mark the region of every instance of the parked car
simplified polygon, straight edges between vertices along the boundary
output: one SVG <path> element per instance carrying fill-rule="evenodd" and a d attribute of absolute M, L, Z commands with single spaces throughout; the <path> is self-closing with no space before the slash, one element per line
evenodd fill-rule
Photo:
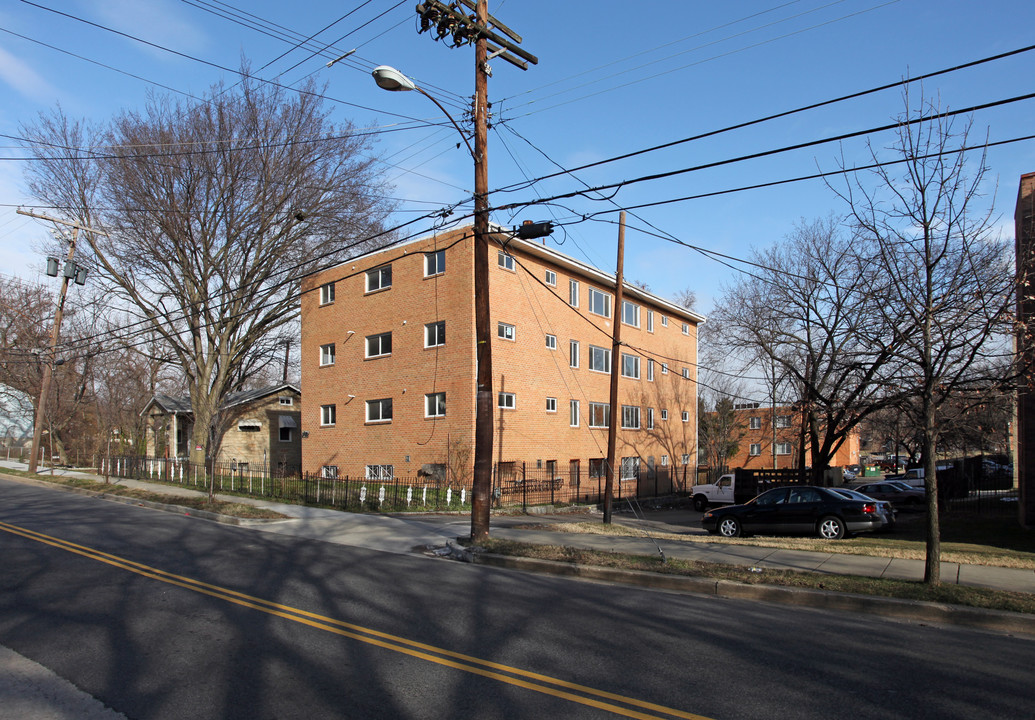
<path fill-rule="evenodd" d="M 890 502 L 898 509 L 920 510 L 926 505 L 926 494 L 925 490 L 909 486 L 897 481 L 884 481 L 856 486 L 854 490 L 878 500 L 884 500 Z"/>
<path fill-rule="evenodd" d="M 717 508 L 706 512 L 702 518 L 702 525 L 708 532 L 726 537 L 734 537 L 755 533 L 817 534 L 824 539 L 839 539 L 850 533 L 877 530 L 885 523 L 878 514 L 876 501 L 847 498 L 828 488 L 805 486 L 774 488 L 762 493 L 747 503 Z"/>
<path fill-rule="evenodd" d="M 848 498 L 875 502 L 877 505 L 877 514 L 881 517 L 884 524 L 881 529 L 885 531 L 890 531 L 894 529 L 897 519 L 895 510 L 891 503 L 886 501 L 876 499 L 855 490 L 841 487 L 843 488 L 831 488 L 836 492 Z"/>

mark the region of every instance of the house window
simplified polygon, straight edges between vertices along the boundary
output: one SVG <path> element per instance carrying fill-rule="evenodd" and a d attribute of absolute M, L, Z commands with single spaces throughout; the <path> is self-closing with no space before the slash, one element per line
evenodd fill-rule
<path fill-rule="evenodd" d="M 320 365 L 325 366 L 334 365 L 335 361 L 335 344 L 332 343 L 320 346 Z"/>
<path fill-rule="evenodd" d="M 393 403 L 391 398 L 371 400 L 366 402 L 366 421 L 372 423 L 383 423 L 390 422 L 393 418 Z"/>
<path fill-rule="evenodd" d="M 660 465 L 663 466 L 668 466 L 669 462 L 669 456 L 667 455 L 662 455 L 660 459 Z"/>
<path fill-rule="evenodd" d="M 367 292 L 372 292 L 385 289 L 390 288 L 392 283 L 392 276 L 391 265 L 386 265 L 366 272 L 366 288 Z"/>
<path fill-rule="evenodd" d="M 640 307 L 637 305 L 628 301 L 623 300 L 622 307 L 622 322 L 635 327 L 640 327 Z"/>
<path fill-rule="evenodd" d="M 425 325 L 425 348 L 441 346 L 445 345 L 445 321 L 440 321 L 431 323 Z"/>
<path fill-rule="evenodd" d="M 279 397 L 278 400 L 280 405 L 289 406 L 293 405 L 293 397 Z"/>
<path fill-rule="evenodd" d="M 545 270 L 545 281 L 548 285 L 556 287 L 557 283 L 557 277 L 555 272 L 550 270 Z"/>
<path fill-rule="evenodd" d="M 580 413 L 579 401 L 573 398 L 570 402 L 570 419 L 569 423 L 571 427 L 579 427 L 580 421 L 579 417 Z"/>
<path fill-rule="evenodd" d="M 620 476 L 620 480 L 633 480 L 639 477 L 640 457 L 621 457 Z"/>
<path fill-rule="evenodd" d="M 594 288 L 589 288 L 589 304 L 588 308 L 591 313 L 606 317 L 610 317 L 611 313 L 610 307 L 611 303 L 611 295 Z"/>
<path fill-rule="evenodd" d="M 425 254 L 425 276 L 431 276 L 444 273 L 445 269 L 445 250 L 439 250 L 437 251 Z"/>
<path fill-rule="evenodd" d="M 336 406 L 333 404 L 321 406 L 321 426 L 334 426 L 336 421 Z"/>
<path fill-rule="evenodd" d="M 682 323 L 682 334 L 686 335 L 690 335 L 689 328 L 689 324 L 685 323 Z"/>
<path fill-rule="evenodd" d="M 611 350 L 591 345 L 589 349 L 589 369 L 596 371 L 609 373 L 611 368 Z"/>
<path fill-rule="evenodd" d="M 569 304 L 573 307 L 579 307 L 579 282 L 575 280 L 569 280 Z"/>
<path fill-rule="evenodd" d="M 338 466 L 332 465 L 326 465 L 321 467 L 321 477 L 328 479 L 336 479 L 338 476 Z"/>
<path fill-rule="evenodd" d="M 591 402 L 589 405 L 589 427 L 596 428 L 605 428 L 609 427 L 610 415 L 610 406 L 606 403 Z"/>
<path fill-rule="evenodd" d="M 660 316 L 661 324 L 664 328 L 668 326 L 668 320 L 667 316 Z"/>
<path fill-rule="evenodd" d="M 761 429 L 761 417 L 749 417 L 749 429 L 753 430 L 757 430 Z"/>
<path fill-rule="evenodd" d="M 685 379 L 690 379 L 690 372 L 689 368 L 684 367 L 682 370 L 682 377 Z"/>
<path fill-rule="evenodd" d="M 791 443 L 787 442 L 779 442 L 775 444 L 776 455 L 791 455 Z"/>
<path fill-rule="evenodd" d="M 392 351 L 392 339 L 391 332 L 366 337 L 366 358 L 380 357 L 390 355 Z"/>
<path fill-rule="evenodd" d="M 749 456 L 761 456 L 761 445 L 758 443 L 751 443 L 749 447 Z"/>
<path fill-rule="evenodd" d="M 622 414 L 622 429 L 640 429 L 640 422 L 641 410 L 639 406 L 629 406 L 623 405 L 621 410 Z"/>
<path fill-rule="evenodd" d="M 498 407 L 501 409 L 510 409 L 512 410 L 516 408 L 516 396 L 514 393 L 504 392 L 500 392 L 498 396 Z"/>
<path fill-rule="evenodd" d="M 425 395 L 426 404 L 425 417 L 430 418 L 444 417 L 446 413 L 446 394 L 442 392 Z"/>
<path fill-rule="evenodd" d="M 335 283 L 331 282 L 320 286 L 320 304 L 323 305 L 333 303 L 335 298 Z"/>
<path fill-rule="evenodd" d="M 668 364 L 663 362 L 662 364 L 661 362 L 661 372 L 664 376 L 664 374 L 668 374 Z"/>
<path fill-rule="evenodd" d="M 647 411 L 646 428 L 649 430 L 654 428 L 654 408 L 648 408 Z"/>
<path fill-rule="evenodd" d="M 681 455 L 681 459 L 682 465 L 689 465 L 690 461 L 690 455 L 685 453 Z"/>
<path fill-rule="evenodd" d="M 790 415 L 778 415 L 775 419 L 775 428 L 790 428 Z"/>
<path fill-rule="evenodd" d="M 546 412 L 555 413 L 557 412 L 557 399 L 552 397 L 546 397 Z"/>
<path fill-rule="evenodd" d="M 515 271 L 515 258 L 501 250 L 498 253 L 498 265 L 502 268 L 511 271 Z"/>
<path fill-rule="evenodd" d="M 605 458 L 592 458 L 589 462 L 589 476 L 592 478 L 602 478 L 606 477 L 606 468 L 607 466 Z"/>
<path fill-rule="evenodd" d="M 365 470 L 367 480 L 374 480 L 385 481 L 394 479 L 394 465 L 367 465 Z"/>
<path fill-rule="evenodd" d="M 681 418 L 682 422 L 689 422 L 689 412 L 687 411 L 682 411 L 681 414 Z"/>
<path fill-rule="evenodd" d="M 647 380 L 653 382 L 655 373 L 655 361 L 652 359 L 648 359 L 647 370 Z"/>
<path fill-rule="evenodd" d="M 251 419 L 243 419 L 238 422 L 238 430 L 241 432 L 259 432 L 262 428 L 262 424 L 259 420 Z"/>
<path fill-rule="evenodd" d="M 557 350 L 557 340 L 556 335 L 546 334 L 545 339 L 545 343 L 547 348 L 551 350 Z"/>
<path fill-rule="evenodd" d="M 622 376 L 634 379 L 640 379 L 640 358 L 639 356 L 622 353 L 621 358 L 622 363 L 621 368 L 621 372 Z"/>
<path fill-rule="evenodd" d="M 289 427 L 279 427 L 279 438 L 280 442 L 292 442 L 292 432 L 293 428 Z"/>
<path fill-rule="evenodd" d="M 668 419 L 668 411 L 667 409 L 663 409 L 660 411 L 661 415 L 661 420 L 663 421 L 667 421 Z"/>
<path fill-rule="evenodd" d="M 498 337 L 507 340 L 515 340 L 516 329 L 514 325 L 502 322 L 498 322 Z"/>
<path fill-rule="evenodd" d="M 647 313 L 647 331 L 652 333 L 654 330 L 654 312 L 649 310 Z"/>
<path fill-rule="evenodd" d="M 570 350 L 570 367 L 577 368 L 580 366 L 579 353 L 579 342 L 571 339 L 569 348 Z"/>

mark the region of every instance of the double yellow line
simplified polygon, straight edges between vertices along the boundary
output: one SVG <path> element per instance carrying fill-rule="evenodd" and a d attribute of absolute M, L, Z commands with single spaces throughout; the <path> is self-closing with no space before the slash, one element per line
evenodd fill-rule
<path fill-rule="evenodd" d="M 0 530 L 152 579 L 321 630 L 430 662 L 627 717 L 654 720 L 661 718 L 681 718 L 685 720 L 708 720 L 701 716 L 494 662 L 477 658 L 310 612 L 171 573 L 107 553 L 0 521 Z"/>

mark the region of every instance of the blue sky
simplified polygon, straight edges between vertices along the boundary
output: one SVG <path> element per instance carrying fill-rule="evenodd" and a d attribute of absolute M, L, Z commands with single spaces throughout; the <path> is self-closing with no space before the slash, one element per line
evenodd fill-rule
<path fill-rule="evenodd" d="M 540 60 L 526 72 L 496 58 L 489 86 L 494 125 L 489 138 L 490 188 L 498 189 L 571 168 L 1035 44 L 1035 3 L 1018 1 L 814 0 L 725 3 L 685 2 L 555 2 L 502 0 L 490 3 L 490 12 L 523 36 L 523 47 Z M 368 73 L 375 64 L 393 64 L 446 104 L 459 121 L 474 87 L 473 47 L 451 48 L 416 32 L 415 0 L 268 2 L 264 0 L 7 0 L 0 9 L 0 134 L 18 137 L 21 125 L 58 103 L 71 116 L 102 122 L 120 110 L 142 108 L 150 91 L 200 94 L 220 79 L 231 84 L 244 57 L 258 76 L 290 85 L 309 75 L 324 83 L 335 116 L 381 132 L 376 145 L 400 202 L 399 221 L 466 200 L 473 187 L 471 159 L 432 103 L 414 93 L 387 93 L 376 88 Z M 815 180 L 643 208 L 628 217 L 625 273 L 665 297 L 691 287 L 705 315 L 735 270 L 684 246 L 640 232 L 649 224 L 684 243 L 739 258 L 790 233 L 796 222 L 845 210 L 827 187 Z M 561 251 L 614 272 L 618 208 L 776 181 L 834 169 L 842 152 L 848 164 L 866 161 L 864 138 L 621 187 L 610 202 L 578 198 L 493 214 L 497 224 L 553 219 L 561 225 L 550 241 Z M 492 204 L 517 203 L 623 181 L 884 125 L 904 110 L 901 92 L 895 89 L 597 167 L 492 196 Z M 16 207 L 32 203 L 23 191 L 21 150 L 6 136 L 0 162 L 0 273 L 34 279 L 41 273 L 46 224 L 15 214 Z M 951 110 L 1035 93 L 1035 51 L 925 81 L 923 93 Z M 989 195 L 1005 237 L 1010 237 L 1019 174 L 1035 171 L 1035 141 L 991 149 Z M 998 141 L 1035 133 L 1035 99 L 978 112 L 974 133 Z M 868 138 L 882 154 L 893 138 L 886 132 Z M 354 47 L 356 55 L 328 69 L 326 61 Z M 295 45 L 315 34 L 304 50 Z"/>

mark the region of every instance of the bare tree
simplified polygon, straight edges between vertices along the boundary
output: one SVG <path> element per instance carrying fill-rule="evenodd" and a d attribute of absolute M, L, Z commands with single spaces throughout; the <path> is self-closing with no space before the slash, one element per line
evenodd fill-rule
<path fill-rule="evenodd" d="M 697 303 L 696 291 L 689 287 L 687 287 L 677 292 L 673 298 L 675 303 L 689 310 L 694 310 Z"/>
<path fill-rule="evenodd" d="M 699 397 L 699 423 L 698 430 L 700 451 L 709 469 L 709 479 L 714 483 L 728 468 L 727 462 L 740 452 L 741 442 L 746 433 L 747 427 L 735 410 L 734 398 L 722 392 L 716 394 L 711 403 L 707 397 Z"/>
<path fill-rule="evenodd" d="M 35 159 L 28 165 L 27 180 L 33 194 L 48 205 L 65 209 L 71 220 L 107 231 L 108 237 L 88 233 L 84 261 L 92 264 L 110 296 L 132 308 L 146 331 L 157 334 L 185 376 L 194 416 L 191 459 L 200 463 L 216 451 L 218 410 L 225 395 L 242 387 L 252 375 L 281 356 L 281 332 L 292 325 L 299 313 L 299 279 L 322 263 L 340 260 L 367 240 L 379 236 L 389 207 L 366 140 L 348 124 L 334 125 L 312 83 L 296 94 L 248 78 L 231 88 L 213 87 L 202 102 L 154 97 L 143 112 L 122 112 L 101 130 L 68 120 L 59 110 L 23 130 Z M 124 337 L 130 342 L 142 332 L 137 328 Z"/>
<path fill-rule="evenodd" d="M 921 100 L 915 121 L 908 98 L 893 150 L 899 164 L 878 164 L 867 185 L 861 177 L 846 172 L 844 186 L 834 189 L 847 203 L 861 239 L 866 242 L 873 268 L 874 309 L 880 313 L 888 335 L 888 347 L 901 367 L 897 381 L 917 399 L 915 421 L 920 430 L 927 496 L 927 515 L 925 583 L 940 583 L 940 543 L 937 465 L 938 411 L 959 395 L 999 387 L 1004 379 L 992 372 L 994 356 L 1006 353 L 1002 339 L 1012 328 L 1013 274 L 1010 247 L 993 235 L 990 203 L 982 207 L 982 187 L 987 169 L 983 153 L 969 166 L 966 159 L 970 122 L 958 129 L 932 105 Z M 870 152 L 875 165 L 882 160 L 871 146 Z"/>

